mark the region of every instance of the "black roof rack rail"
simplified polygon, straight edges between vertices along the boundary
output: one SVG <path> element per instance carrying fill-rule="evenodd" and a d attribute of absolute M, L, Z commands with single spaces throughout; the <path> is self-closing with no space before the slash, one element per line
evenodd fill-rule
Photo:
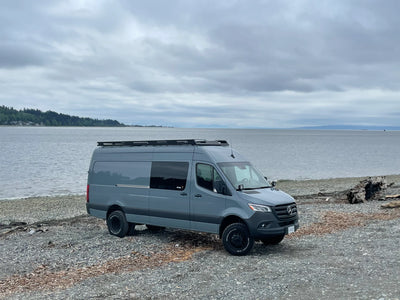
<path fill-rule="evenodd" d="M 137 141 L 107 141 L 97 142 L 98 146 L 104 146 L 102 147 L 109 146 L 150 146 L 181 145 L 188 145 L 211 146 L 230 146 L 226 140 L 209 140 L 183 139 L 181 140 L 159 140 Z"/>

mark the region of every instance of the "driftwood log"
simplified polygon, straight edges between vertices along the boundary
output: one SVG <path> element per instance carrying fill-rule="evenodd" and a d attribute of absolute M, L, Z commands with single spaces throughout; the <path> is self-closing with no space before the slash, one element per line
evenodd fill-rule
<path fill-rule="evenodd" d="M 400 194 L 397 194 L 393 195 L 386 195 L 385 198 L 388 199 L 400 198 Z"/>
<path fill-rule="evenodd" d="M 392 201 L 388 203 L 384 204 L 381 205 L 382 208 L 400 208 L 400 200 L 395 200 L 397 201 Z"/>
<path fill-rule="evenodd" d="M 370 177 L 367 179 L 363 180 L 347 193 L 347 198 L 349 203 L 353 204 L 358 203 L 362 203 L 369 200 L 373 200 L 381 195 L 379 193 L 387 188 L 387 183 L 385 177 L 381 176 L 376 177 Z"/>

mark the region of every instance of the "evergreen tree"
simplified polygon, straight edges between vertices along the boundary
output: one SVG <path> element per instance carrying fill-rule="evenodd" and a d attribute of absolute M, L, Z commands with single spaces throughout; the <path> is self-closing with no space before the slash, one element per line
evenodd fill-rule
<path fill-rule="evenodd" d="M 49 111 L 43 112 L 37 109 L 29 109 L 25 108 L 22 110 L 17 110 L 12 107 L 8 107 L 4 106 L 0 106 L 0 125 L 33 125 L 56 126 L 96 126 L 121 127 L 126 125 L 117 121 L 108 119 L 106 120 L 101 120 L 88 118 L 84 118 L 62 114 L 53 111 Z"/>

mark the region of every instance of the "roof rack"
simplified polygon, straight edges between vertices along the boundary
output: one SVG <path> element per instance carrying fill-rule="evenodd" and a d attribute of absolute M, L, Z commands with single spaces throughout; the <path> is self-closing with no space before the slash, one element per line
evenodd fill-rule
<path fill-rule="evenodd" d="M 226 140 L 207 140 L 185 139 L 181 140 L 159 140 L 137 141 L 115 141 L 97 142 L 98 146 L 108 147 L 109 146 L 155 146 L 176 145 L 188 145 L 211 146 L 230 146 Z"/>

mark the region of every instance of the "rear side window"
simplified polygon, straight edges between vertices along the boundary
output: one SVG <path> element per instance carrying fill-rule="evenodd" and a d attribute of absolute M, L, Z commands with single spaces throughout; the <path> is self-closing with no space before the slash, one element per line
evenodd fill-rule
<path fill-rule="evenodd" d="M 95 184 L 106 185 L 129 185 L 140 188 L 149 188 L 149 179 L 151 163 L 149 162 L 96 162 L 94 166 L 93 172 L 91 175 L 91 183 Z"/>
<path fill-rule="evenodd" d="M 179 190 L 184 190 L 186 186 L 187 177 L 188 173 L 188 162 L 153 162 L 151 170 L 150 187 L 156 189 Z"/>

